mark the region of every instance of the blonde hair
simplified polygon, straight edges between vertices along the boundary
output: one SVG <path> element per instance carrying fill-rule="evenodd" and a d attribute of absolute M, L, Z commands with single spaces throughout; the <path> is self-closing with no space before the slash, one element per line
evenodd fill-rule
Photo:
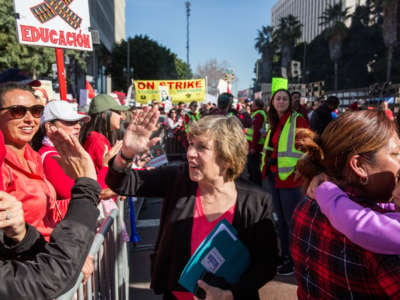
<path fill-rule="evenodd" d="M 221 115 L 210 115 L 202 118 L 196 122 L 192 122 L 189 124 L 188 137 L 196 137 L 206 135 L 213 139 L 218 159 L 220 159 L 227 163 L 228 167 L 226 175 L 228 180 L 235 180 L 242 172 L 246 163 L 248 150 L 248 144 L 245 138 L 242 125 L 238 118 L 234 116 L 228 117 Z"/>

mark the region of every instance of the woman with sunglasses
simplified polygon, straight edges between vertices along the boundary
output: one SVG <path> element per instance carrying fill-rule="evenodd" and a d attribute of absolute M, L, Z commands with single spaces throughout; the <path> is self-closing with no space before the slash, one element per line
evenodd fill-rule
<path fill-rule="evenodd" d="M 23 206 L 25 221 L 35 227 L 47 240 L 55 226 L 55 221 L 52 217 L 52 213 L 56 208 L 56 193 L 53 186 L 46 178 L 43 168 L 42 162 L 39 154 L 33 150 L 29 144 L 39 127 L 40 119 L 44 106 L 38 105 L 30 87 L 9 83 L 0 86 L 0 129 L 3 134 L 6 147 L 6 154 L 4 162 L 1 169 L 3 179 L 4 191 L 10 194 L 21 201 Z"/>
<path fill-rule="evenodd" d="M 117 195 L 109 189 L 105 183 L 105 179 L 108 169 L 108 162 L 110 158 L 117 154 L 121 147 L 123 141 L 117 141 L 117 133 L 120 128 L 120 124 L 123 119 L 123 112 L 129 109 L 128 107 L 119 105 L 112 97 L 106 94 L 100 94 L 93 98 L 90 104 L 89 111 L 90 121 L 83 126 L 81 132 L 81 142 L 84 148 L 90 155 L 93 159 L 98 177 L 98 181 L 102 189 L 101 195 L 101 199 L 108 199 Z"/>

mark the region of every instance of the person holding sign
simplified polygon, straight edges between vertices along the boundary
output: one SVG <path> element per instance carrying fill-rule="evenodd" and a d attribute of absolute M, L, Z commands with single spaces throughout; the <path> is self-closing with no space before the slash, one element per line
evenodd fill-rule
<path fill-rule="evenodd" d="M 261 161 L 261 170 L 264 177 L 263 185 L 265 189 L 272 193 L 274 208 L 274 218 L 278 225 L 281 247 L 281 255 L 283 258 L 283 263 L 278 270 L 279 275 L 290 275 L 294 273 L 293 265 L 289 251 L 289 227 L 291 223 L 291 217 L 296 206 L 300 202 L 303 197 L 301 190 L 301 186 L 302 182 L 296 177 L 295 170 L 297 162 L 302 154 L 295 146 L 296 128 L 308 128 L 308 123 L 302 116 L 292 109 L 292 104 L 289 92 L 285 89 L 278 89 L 273 94 L 270 103 L 268 113 L 268 128 L 264 144 Z"/>
<path fill-rule="evenodd" d="M 182 166 L 167 166 L 151 170 L 132 170 L 130 166 L 134 157 L 146 151 L 158 141 L 149 137 L 155 129 L 159 115 L 158 107 L 154 107 L 132 120 L 125 134 L 121 150 L 109 163 L 109 171 L 106 178 L 107 185 L 118 194 L 145 197 L 164 197 L 160 227 L 155 251 L 152 256 L 151 288 L 158 294 L 163 294 L 165 299 L 193 299 L 193 295 L 187 292 L 178 284 L 178 280 L 185 266 L 198 247 L 220 220 L 225 219 L 237 230 L 238 237 L 247 248 L 250 254 L 250 265 L 238 282 L 226 289 L 222 289 L 198 280 L 198 286 L 205 291 L 206 299 L 259 299 L 258 291 L 265 283 L 273 278 L 276 272 L 277 250 L 276 236 L 271 216 L 271 196 L 255 186 L 243 182 L 237 179 L 245 166 L 248 147 L 240 122 L 237 118 L 218 115 L 207 116 L 189 125 L 188 134 L 189 145 L 187 153 L 187 163 Z"/>

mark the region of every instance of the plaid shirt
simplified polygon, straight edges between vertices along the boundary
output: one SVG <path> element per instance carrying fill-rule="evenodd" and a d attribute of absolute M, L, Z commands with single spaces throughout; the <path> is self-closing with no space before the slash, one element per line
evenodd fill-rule
<path fill-rule="evenodd" d="M 322 213 L 316 201 L 307 199 L 298 206 L 293 215 L 293 221 L 291 251 L 294 262 L 298 287 L 298 299 L 400 299 L 400 257 L 396 255 L 383 255 L 370 252 L 354 244 L 342 234 L 334 229 L 330 224 L 328 220 Z"/>

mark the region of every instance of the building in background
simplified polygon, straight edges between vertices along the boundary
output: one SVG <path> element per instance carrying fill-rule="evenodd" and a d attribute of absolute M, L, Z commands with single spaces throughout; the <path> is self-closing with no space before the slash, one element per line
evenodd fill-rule
<path fill-rule="evenodd" d="M 115 43 L 119 43 L 125 39 L 125 4 L 126 0 L 89 0 L 89 5 L 91 21 L 91 26 L 94 38 L 94 51 L 89 54 L 87 69 L 86 79 L 93 84 L 98 93 L 107 93 L 111 92 L 111 77 L 106 74 L 107 60 L 107 56 L 111 57 L 112 50 Z"/>
<path fill-rule="evenodd" d="M 119 43 L 126 38 L 125 10 L 126 6 L 125 0 L 114 0 L 114 7 L 115 11 L 114 16 L 115 16 L 114 25 L 115 30 L 114 31 L 114 42 Z"/>
<path fill-rule="evenodd" d="M 342 0 L 280 0 L 271 8 L 271 25 L 275 27 L 279 25 L 280 18 L 285 17 L 290 14 L 296 16 L 303 25 L 302 31 L 302 37 L 300 42 L 304 41 L 309 43 L 318 35 L 323 31 L 325 27 L 319 25 L 320 21 L 319 18 L 323 12 L 329 5 L 334 5 Z M 365 4 L 366 0 L 343 0 L 343 7 L 350 7 L 349 13 L 353 13 L 357 6 Z"/>

